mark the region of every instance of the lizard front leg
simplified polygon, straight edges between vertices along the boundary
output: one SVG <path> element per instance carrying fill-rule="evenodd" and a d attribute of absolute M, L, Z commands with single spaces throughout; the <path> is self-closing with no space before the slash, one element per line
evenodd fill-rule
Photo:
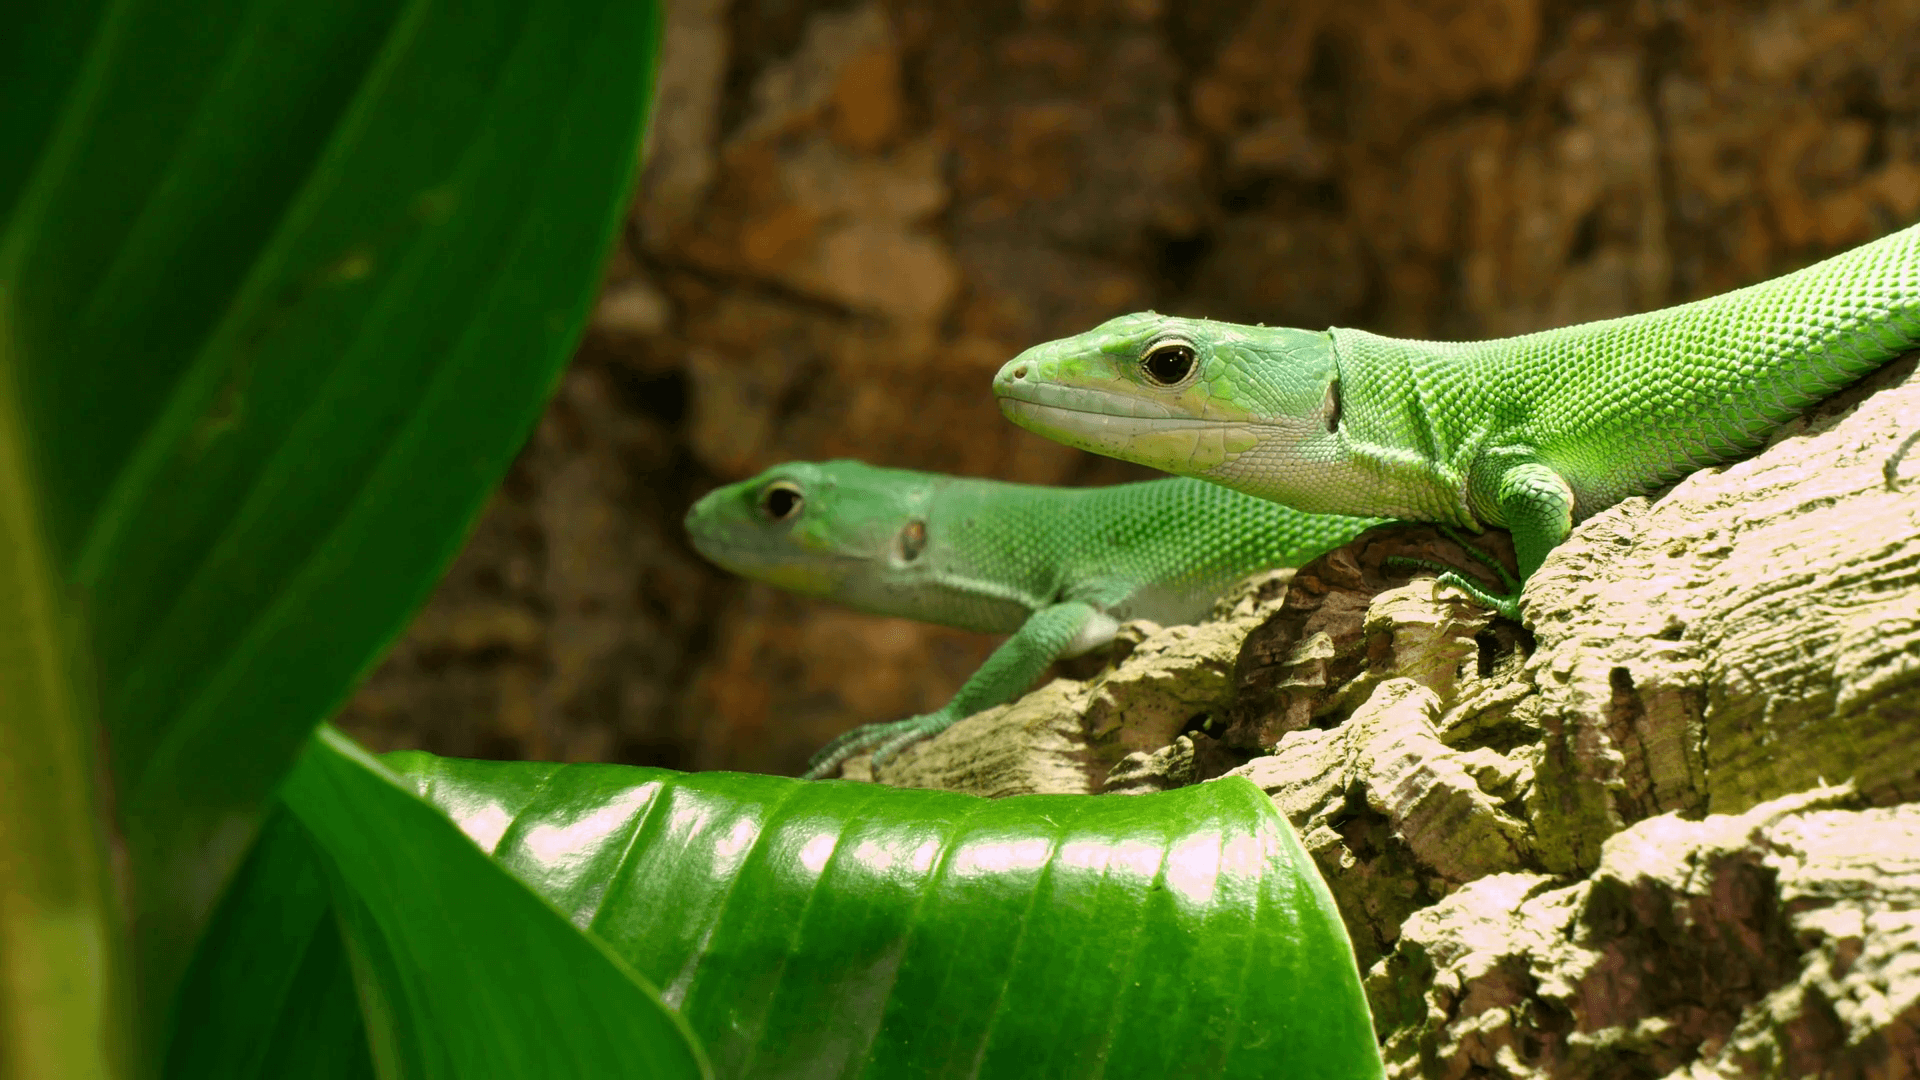
<path fill-rule="evenodd" d="M 944 730 L 960 719 L 1017 697 L 1055 660 L 1073 646 L 1081 633 L 1098 612 L 1096 608 L 1082 601 L 1069 601 L 1044 607 L 1030 616 L 1017 632 L 1000 645 L 945 706 L 934 712 L 898 721 L 863 725 L 832 740 L 810 760 L 802 777 L 813 780 L 835 773 L 846 760 L 874 746 L 873 764 L 877 768 L 907 746 Z"/>
<path fill-rule="evenodd" d="M 1495 593 L 1453 569 L 1417 559 L 1393 558 L 1388 563 L 1438 571 L 1438 583 L 1461 589 L 1476 601 L 1517 622 L 1521 620 L 1519 601 L 1523 583 L 1542 564 L 1549 553 L 1571 533 L 1574 499 L 1570 486 L 1557 472 L 1538 462 L 1523 462 L 1501 472 L 1493 498 L 1513 538 L 1519 578 L 1515 579 L 1459 536 L 1454 537 L 1472 556 L 1496 569 L 1508 589 L 1503 593 Z"/>

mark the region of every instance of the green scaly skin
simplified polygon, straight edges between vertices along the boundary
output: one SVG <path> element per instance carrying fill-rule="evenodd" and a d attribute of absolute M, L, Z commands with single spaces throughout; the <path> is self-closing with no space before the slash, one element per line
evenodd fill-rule
<path fill-rule="evenodd" d="M 1350 329 L 1313 331 L 1136 314 L 1114 319 L 1083 334 L 1036 346 L 1004 365 L 993 383 L 1004 412 L 1013 422 L 1063 443 L 1217 483 L 1310 512 L 1386 516 L 1475 530 L 1500 525 L 1512 531 L 1522 580 L 1533 573 L 1579 520 L 1694 470 L 1749 454 L 1774 430 L 1811 404 L 1920 343 L 1920 231 L 1917 225 L 1777 279 L 1704 300 L 1652 312 L 1498 340 L 1462 343 L 1398 340 Z M 1447 570 L 1440 577 L 1511 618 L 1519 619 L 1519 583 L 1496 595 Z"/>
<path fill-rule="evenodd" d="M 809 762 L 808 779 L 833 773 L 847 758 L 876 745 L 875 763 L 971 714 L 1016 698 L 1056 659 L 1100 646 L 1129 618 L 1179 625 L 1200 619 L 1225 587 L 1259 570 L 1301 564 L 1353 538 L 1379 520 L 1304 513 L 1198 481 L 1174 478 L 1100 488 L 1050 488 L 876 467 L 847 460 L 779 465 L 751 479 L 712 491 L 690 509 L 685 524 L 696 549 L 724 569 L 806 595 L 831 599 L 859 610 L 983 632 L 1012 634 L 944 707 L 930 714 L 858 728 L 833 741 Z"/>

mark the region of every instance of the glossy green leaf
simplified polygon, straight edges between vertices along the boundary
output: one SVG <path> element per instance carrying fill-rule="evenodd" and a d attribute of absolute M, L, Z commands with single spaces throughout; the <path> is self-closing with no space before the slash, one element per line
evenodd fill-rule
<path fill-rule="evenodd" d="M 275 3 L 264 0 L 125 0 L 102 7 L 30 0 L 0 39 L 0 360 L 7 365 L 47 567 L 82 613 L 82 655 L 109 743 L 115 802 L 131 862 L 142 996 L 149 1024 L 158 1024 L 194 940 L 252 836 L 259 809 L 308 737 L 423 601 L 538 414 L 578 334 L 632 180 L 657 49 L 659 4 L 650 0 Z"/>
<path fill-rule="evenodd" d="M 166 1073 L 181 1080 L 374 1076 L 435 1080 L 560 1080 L 608 1077 L 697 1078 L 708 1074 L 686 1026 L 604 943 L 573 928 L 561 914 L 488 858 L 447 820 L 341 735 L 325 728 L 310 745 L 282 791 L 282 803 L 224 904 L 182 994 L 181 1022 Z"/>
<path fill-rule="evenodd" d="M 949 793 L 738 774 L 683 774 L 634 767 L 464 761 L 407 752 L 385 759 L 494 857 L 626 958 L 687 1016 L 721 1076 L 1012 1077 L 1366 1077 L 1382 1072 L 1350 945 L 1325 887 L 1284 820 L 1256 787 L 1239 778 L 1143 797 L 1034 796 L 989 800 Z"/>

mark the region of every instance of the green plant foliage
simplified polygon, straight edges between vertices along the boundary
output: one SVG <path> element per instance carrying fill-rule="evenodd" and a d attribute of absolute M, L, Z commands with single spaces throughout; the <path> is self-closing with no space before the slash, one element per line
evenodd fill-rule
<path fill-rule="evenodd" d="M 1036 796 L 989 800 L 949 793 L 738 774 L 687 774 L 620 766 L 465 761 L 406 751 L 385 759 L 484 849 L 657 984 L 702 1038 L 719 1076 L 1020 1077 L 1366 1077 L 1382 1072 L 1350 945 L 1323 882 L 1268 798 L 1241 778 L 1142 797 Z"/>
<path fill-rule="evenodd" d="M 25 462 L 6 476 L 44 545 L 45 594 L 78 610 L 77 657 L 107 741 L 113 799 L 132 870 L 136 967 L 151 1040 L 203 925 L 252 837 L 260 809 L 307 739 L 423 601 L 538 414 L 578 334 L 634 175 L 658 38 L 659 4 L 645 0 L 276 3 L 265 0 L 124 0 L 103 7 L 28 0 L 0 42 L 0 357 L 14 407 L 0 413 Z M 11 639 L 0 668 L 25 664 Z M 32 727 L 44 718 L 15 712 L 6 721 Z"/>
<path fill-rule="evenodd" d="M 166 1074 L 181 1079 L 373 1076 L 383 1076 L 548 1080 L 626 1076 L 697 1078 L 708 1074 L 685 1026 L 603 943 L 583 933 L 490 860 L 441 815 L 340 734 L 325 728 L 312 742 L 282 791 L 282 802 L 220 912 L 182 995 L 181 1023 Z"/>
<path fill-rule="evenodd" d="M 281 804 L 266 819 L 256 846 L 225 895 L 181 992 L 165 1075 L 173 1079 L 355 1080 L 375 1075 L 349 959 L 336 921 L 325 855 L 293 813 Z"/>
<path fill-rule="evenodd" d="M 0 323 L 0 1078 L 55 1076 L 85 1080 L 124 1075 L 127 1051 L 126 983 L 120 945 L 122 928 L 111 900 L 106 834 L 93 771 L 96 729 L 74 665 L 76 651 L 70 606 L 51 571 L 13 391 L 4 325 Z"/>

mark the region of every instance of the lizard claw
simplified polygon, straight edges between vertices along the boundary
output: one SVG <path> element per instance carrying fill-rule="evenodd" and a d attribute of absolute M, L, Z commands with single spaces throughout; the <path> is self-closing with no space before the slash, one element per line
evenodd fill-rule
<path fill-rule="evenodd" d="M 1472 599 L 1514 622 L 1521 622 L 1518 590 L 1505 594 L 1495 593 L 1453 571 L 1443 571 L 1438 575 L 1437 584 L 1453 586 L 1467 593 Z"/>
<path fill-rule="evenodd" d="M 803 779 L 821 779 L 837 772 L 847 760 L 875 746 L 872 763 L 877 770 L 900 751 L 951 726 L 955 719 L 935 713 L 895 721 L 863 725 L 842 734 L 830 742 L 812 757 L 802 775 Z"/>
<path fill-rule="evenodd" d="M 1437 529 L 1461 547 L 1471 558 L 1492 570 L 1504 585 L 1506 592 L 1497 592 L 1469 579 L 1453 567 L 1429 560 L 1402 556 L 1390 556 L 1383 561 L 1389 569 L 1430 571 L 1436 574 L 1438 583 L 1460 589 L 1476 602 L 1515 622 L 1521 622 L 1519 603 L 1522 583 L 1495 558 L 1470 543 L 1467 537 L 1451 526 L 1436 523 Z"/>
<path fill-rule="evenodd" d="M 1498 567 L 1510 590 L 1506 593 L 1496 593 L 1479 584 L 1468 579 L 1452 568 L 1429 560 L 1398 556 L 1389 556 L 1384 563 L 1391 569 L 1423 570 L 1436 573 L 1439 584 L 1457 587 L 1476 602 L 1515 622 L 1521 622 L 1519 603 L 1520 598 L 1519 585 L 1504 569 Z M 1476 549 L 1467 548 L 1484 558 L 1484 553 L 1478 553 Z"/>
<path fill-rule="evenodd" d="M 1450 525 L 1439 524 L 1435 527 L 1459 546 L 1472 558 L 1494 571 L 1508 591 L 1516 601 L 1523 584 L 1495 558 L 1472 544 L 1466 536 Z"/>

